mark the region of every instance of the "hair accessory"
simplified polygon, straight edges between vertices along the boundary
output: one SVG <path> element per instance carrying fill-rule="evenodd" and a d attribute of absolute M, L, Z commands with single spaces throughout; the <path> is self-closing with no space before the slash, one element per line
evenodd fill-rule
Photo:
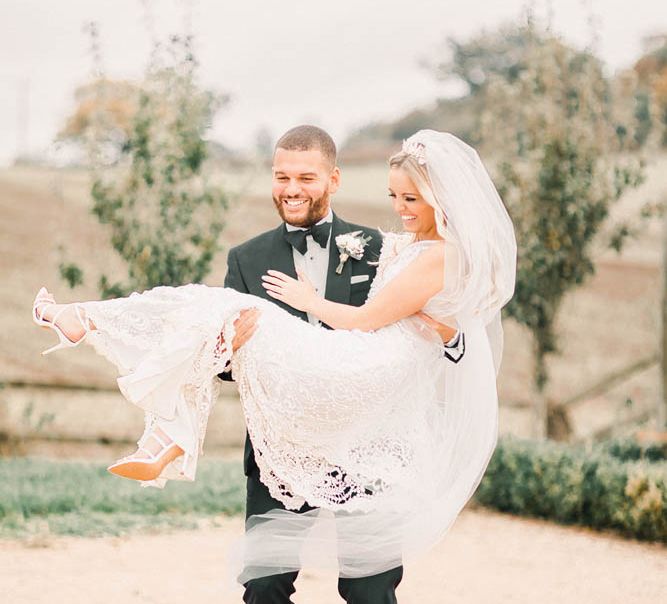
<path fill-rule="evenodd" d="M 417 161 L 422 166 L 426 165 L 425 148 L 424 144 L 420 142 L 412 140 L 403 140 L 402 151 L 414 157 Z"/>

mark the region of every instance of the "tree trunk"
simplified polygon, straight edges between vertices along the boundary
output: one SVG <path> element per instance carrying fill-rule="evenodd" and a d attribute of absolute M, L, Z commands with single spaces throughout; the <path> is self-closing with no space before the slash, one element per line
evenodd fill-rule
<path fill-rule="evenodd" d="M 551 404 L 547 400 L 547 439 L 562 442 L 570 442 L 573 433 L 568 411 L 567 407 Z"/>
<path fill-rule="evenodd" d="M 534 413 L 533 438 L 537 440 L 543 441 L 547 439 L 547 419 L 548 415 L 547 410 L 547 400 L 544 392 L 537 389 L 535 389 L 534 400 Z"/>
<path fill-rule="evenodd" d="M 545 354 L 534 336 L 534 410 L 533 433 L 533 438 L 540 441 L 546 440 L 548 436 L 548 414 L 547 399 L 545 391 L 546 385 L 546 369 Z"/>

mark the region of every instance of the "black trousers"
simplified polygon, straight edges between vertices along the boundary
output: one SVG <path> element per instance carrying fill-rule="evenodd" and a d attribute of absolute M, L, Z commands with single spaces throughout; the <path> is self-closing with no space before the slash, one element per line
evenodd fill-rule
<path fill-rule="evenodd" d="M 338 578 L 338 592 L 348 604 L 397 604 L 395 590 L 402 578 L 404 568 L 401 566 L 373 576 L 351 579 Z M 290 572 L 257 578 L 244 584 L 245 590 L 243 599 L 246 604 L 292 604 L 290 597 L 295 591 L 294 584 L 299 572 Z M 246 519 L 252 515 L 265 513 L 276 508 L 284 509 L 282 503 L 272 498 L 267 487 L 259 479 L 259 472 L 255 465 L 248 473 L 247 482 Z M 300 511 L 305 512 L 314 508 L 305 505 Z"/>

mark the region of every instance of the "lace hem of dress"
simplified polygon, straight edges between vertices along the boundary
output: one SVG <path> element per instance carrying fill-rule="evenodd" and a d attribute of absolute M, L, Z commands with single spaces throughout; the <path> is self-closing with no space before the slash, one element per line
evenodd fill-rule
<path fill-rule="evenodd" d="M 222 345 L 220 334 L 224 332 L 224 341 L 231 342 L 234 336 L 233 320 L 237 314 L 233 305 L 228 305 L 229 313 L 214 313 L 211 318 L 193 322 L 191 309 L 188 319 L 184 321 L 180 310 L 187 312 L 188 303 L 205 291 L 204 287 L 192 285 L 179 288 L 158 288 L 130 296 L 131 305 L 124 307 L 121 299 L 83 304 L 86 313 L 98 329 L 88 333 L 86 339 L 98 353 L 116 366 L 121 374 L 117 380 L 120 391 L 126 399 L 145 411 L 144 431 L 137 444 L 141 443 L 149 432 L 162 422 L 170 423 L 177 415 L 181 434 L 185 435 L 182 440 L 165 430 L 184 450 L 185 454 L 168 464 L 157 479 L 143 482 L 142 486 L 164 487 L 167 480 L 194 480 L 199 455 L 203 453 L 203 445 L 208 419 L 220 389 L 217 377 L 231 359 L 231 351 Z M 170 301 L 167 289 L 178 292 L 180 297 Z"/>

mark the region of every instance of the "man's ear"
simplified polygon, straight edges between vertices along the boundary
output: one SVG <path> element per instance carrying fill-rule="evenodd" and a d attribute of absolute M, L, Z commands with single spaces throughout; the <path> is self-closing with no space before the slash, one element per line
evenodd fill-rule
<path fill-rule="evenodd" d="M 329 178 L 329 193 L 332 194 L 336 192 L 340 186 L 341 174 L 339 167 L 335 166 Z"/>

